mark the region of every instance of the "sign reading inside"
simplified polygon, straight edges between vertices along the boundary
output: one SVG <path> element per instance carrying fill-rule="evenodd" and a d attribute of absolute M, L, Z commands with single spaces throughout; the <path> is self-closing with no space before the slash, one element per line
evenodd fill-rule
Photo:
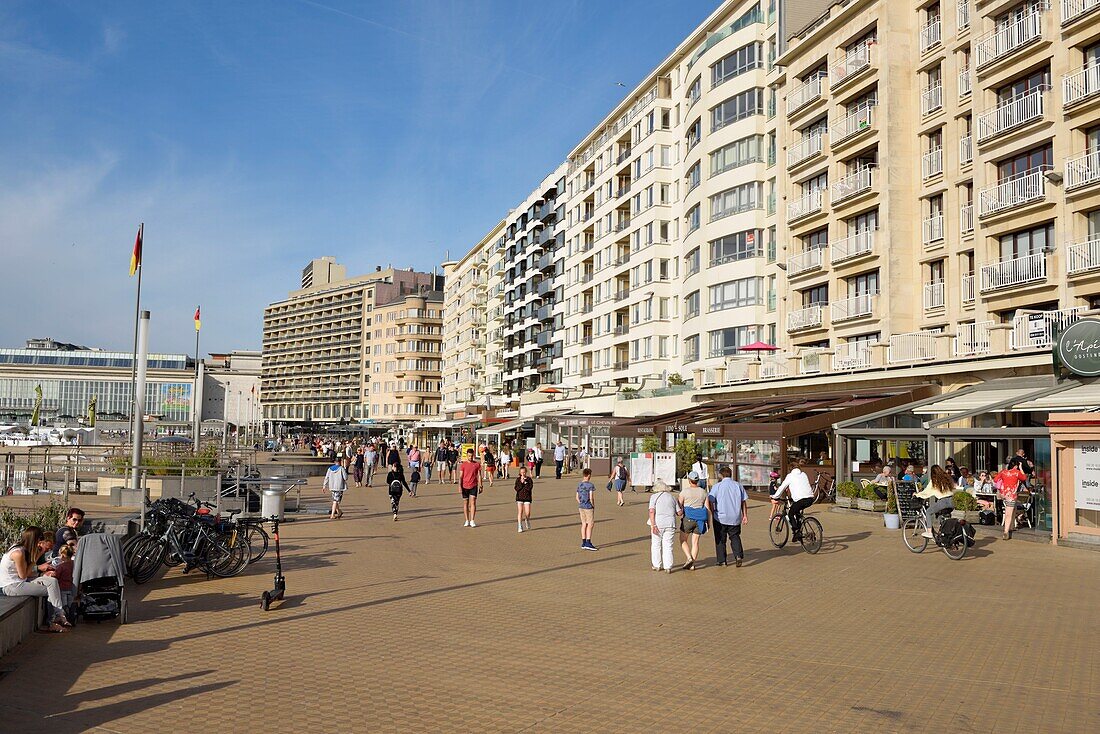
<path fill-rule="evenodd" d="M 1100 376 L 1100 319 L 1082 319 L 1072 324 L 1062 331 L 1055 346 L 1055 356 L 1068 371 L 1076 375 L 1091 377 Z"/>
<path fill-rule="evenodd" d="M 1076 442 L 1074 450 L 1075 508 L 1089 510 L 1100 510 L 1100 444 L 1088 442 Z"/>

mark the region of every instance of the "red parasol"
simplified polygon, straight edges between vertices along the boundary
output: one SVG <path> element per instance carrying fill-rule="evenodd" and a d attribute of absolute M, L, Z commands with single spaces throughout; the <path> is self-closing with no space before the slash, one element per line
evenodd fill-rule
<path fill-rule="evenodd" d="M 780 351 L 777 346 L 765 343 L 761 341 L 759 341 L 740 347 L 738 351 L 746 351 L 755 352 L 759 361 L 760 355 L 763 352 L 771 352 Z"/>

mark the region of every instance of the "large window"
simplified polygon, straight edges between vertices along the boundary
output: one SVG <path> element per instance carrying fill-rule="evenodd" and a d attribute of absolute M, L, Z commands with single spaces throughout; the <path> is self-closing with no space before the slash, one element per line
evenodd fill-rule
<path fill-rule="evenodd" d="M 1050 69 L 1045 67 L 1034 71 L 1007 84 L 997 89 L 997 97 L 1000 102 L 1006 102 L 1020 96 L 1036 90 L 1050 89 Z"/>
<path fill-rule="evenodd" d="M 689 319 L 698 315 L 700 311 L 700 298 L 699 291 L 694 291 L 685 297 L 685 319 Z"/>
<path fill-rule="evenodd" d="M 699 360 L 699 352 L 700 336 L 697 334 L 692 336 L 688 337 L 683 340 L 684 348 L 684 362 L 689 363 Z"/>
<path fill-rule="evenodd" d="M 761 230 L 747 230 L 722 237 L 710 242 L 710 266 L 720 265 L 729 262 L 755 257 L 762 255 Z"/>
<path fill-rule="evenodd" d="M 753 162 L 763 161 L 762 150 L 762 135 L 752 135 L 733 142 L 715 151 L 710 154 L 710 175 L 713 176 L 736 167 Z"/>
<path fill-rule="evenodd" d="M 1044 251 L 1053 241 L 1053 225 L 1048 223 L 1034 228 L 1007 234 L 1001 236 L 999 242 L 1002 259 L 1013 259 L 1038 253 Z"/>
<path fill-rule="evenodd" d="M 687 92 L 688 104 L 689 107 L 695 104 L 701 96 L 701 77 L 696 77 L 689 87 Z"/>
<path fill-rule="evenodd" d="M 710 357 L 734 356 L 740 354 L 740 348 L 759 339 L 761 331 L 761 327 L 754 325 L 750 326 L 729 327 L 709 332 Z"/>
<path fill-rule="evenodd" d="M 687 232 L 689 234 L 699 228 L 700 224 L 700 206 L 697 204 L 688 211 L 686 218 Z"/>
<path fill-rule="evenodd" d="M 710 197 L 711 221 L 737 213 L 755 209 L 759 209 L 763 207 L 762 188 L 760 182 L 751 182 L 732 188 Z"/>
<path fill-rule="evenodd" d="M 709 311 L 717 311 L 746 306 L 762 305 L 762 285 L 763 279 L 759 277 L 752 277 L 726 282 L 709 288 Z"/>
<path fill-rule="evenodd" d="M 1052 144 L 1046 144 L 1014 155 L 1010 158 L 997 163 L 998 171 L 998 180 L 1002 181 L 1040 168 L 1045 169 L 1050 168 L 1053 160 L 1052 153 Z"/>
<path fill-rule="evenodd" d="M 700 183 L 701 163 L 697 161 L 689 170 L 686 175 L 687 185 L 687 191 L 689 192 L 695 189 Z"/>
<path fill-rule="evenodd" d="M 752 69 L 760 68 L 762 60 L 762 43 L 756 42 L 740 48 L 720 60 L 711 67 L 712 73 L 712 88 L 717 86 L 731 78 Z"/>
<path fill-rule="evenodd" d="M 803 243 L 803 251 L 822 249 L 828 246 L 828 228 L 822 228 L 802 237 Z"/>
<path fill-rule="evenodd" d="M 879 275 L 877 270 L 876 270 L 846 279 L 848 296 L 850 298 L 861 296 L 874 295 L 879 294 Z"/>
<path fill-rule="evenodd" d="M 701 117 L 690 124 L 687 130 L 686 138 L 687 150 L 690 150 L 701 141 Z"/>
<path fill-rule="evenodd" d="M 764 110 L 764 90 L 760 88 L 752 88 L 726 100 L 717 106 L 711 109 L 712 131 L 717 130 L 736 121 L 755 114 L 762 114 Z"/>
<path fill-rule="evenodd" d="M 686 263 L 686 276 L 689 276 L 698 273 L 700 269 L 700 248 L 696 247 L 688 253 L 685 259 Z"/>

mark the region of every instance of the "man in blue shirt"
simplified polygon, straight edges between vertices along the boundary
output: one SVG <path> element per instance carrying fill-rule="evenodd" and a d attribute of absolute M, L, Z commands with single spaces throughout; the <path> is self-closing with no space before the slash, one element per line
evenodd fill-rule
<path fill-rule="evenodd" d="M 728 538 L 732 550 L 735 566 L 740 567 L 743 561 L 744 553 L 740 537 L 741 525 L 747 522 L 747 494 L 742 485 L 732 479 L 732 470 L 726 465 L 720 471 L 721 480 L 712 487 L 708 495 L 708 503 L 712 513 L 716 550 L 717 566 L 726 566 L 727 556 L 726 542 Z"/>

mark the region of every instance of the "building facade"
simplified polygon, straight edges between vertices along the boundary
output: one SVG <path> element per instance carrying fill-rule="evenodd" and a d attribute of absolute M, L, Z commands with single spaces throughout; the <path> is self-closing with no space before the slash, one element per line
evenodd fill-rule
<path fill-rule="evenodd" d="M 426 290 L 379 303 L 373 310 L 372 356 L 369 379 L 365 386 L 369 396 L 370 413 L 375 423 L 398 425 L 439 418 L 441 410 L 442 395 L 443 293 L 436 290 Z"/>
<path fill-rule="evenodd" d="M 262 355 L 260 351 L 236 350 L 230 352 L 210 354 L 208 359 L 202 361 L 202 387 L 199 396 L 202 406 L 201 416 L 204 432 L 221 434 L 227 427 L 254 425 L 261 421 L 263 416 L 261 381 Z"/>

